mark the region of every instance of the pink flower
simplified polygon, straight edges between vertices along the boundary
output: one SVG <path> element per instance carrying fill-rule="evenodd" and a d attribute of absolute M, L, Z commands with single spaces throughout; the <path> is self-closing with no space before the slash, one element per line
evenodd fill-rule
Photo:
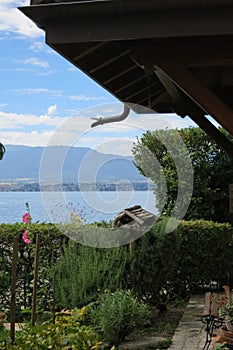
<path fill-rule="evenodd" d="M 27 244 L 30 244 L 32 241 L 30 239 L 29 240 L 27 236 L 29 232 L 28 230 L 25 230 L 22 236 L 23 241 Z"/>
<path fill-rule="evenodd" d="M 22 217 L 23 222 L 26 223 L 30 223 L 31 221 L 31 217 L 29 213 L 25 213 Z"/>

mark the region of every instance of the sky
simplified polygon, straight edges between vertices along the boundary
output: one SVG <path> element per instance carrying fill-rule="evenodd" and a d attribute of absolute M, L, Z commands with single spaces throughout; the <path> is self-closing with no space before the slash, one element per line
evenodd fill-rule
<path fill-rule="evenodd" d="M 166 127 L 181 128 L 196 125 L 188 118 L 181 118 L 175 114 L 165 115 L 154 114 L 144 115 L 136 115 L 131 111 L 129 117 L 120 123 L 108 124 L 94 128 L 90 127 L 93 122 L 92 118 L 119 114 L 123 109 L 122 103 L 116 99 L 82 72 L 45 44 L 45 33 L 19 11 L 17 7 L 30 5 L 30 0 L 0 0 L 0 128 L 0 141 L 5 145 L 11 144 L 33 146 L 45 146 L 54 144 L 94 148 L 102 152 L 124 155 L 130 155 L 133 142 L 147 130 L 153 130 Z"/>

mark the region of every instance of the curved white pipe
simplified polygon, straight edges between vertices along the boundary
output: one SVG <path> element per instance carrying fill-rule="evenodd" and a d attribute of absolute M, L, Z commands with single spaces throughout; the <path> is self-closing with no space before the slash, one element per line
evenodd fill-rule
<path fill-rule="evenodd" d="M 126 105 L 124 103 L 124 108 L 123 112 L 119 115 L 111 116 L 112 117 L 108 117 L 102 118 L 104 117 L 94 118 L 90 118 L 97 121 L 93 123 L 92 125 L 91 123 L 91 127 L 95 127 L 99 125 L 102 125 L 107 123 L 118 122 L 123 120 L 127 118 L 130 112 L 130 108 Z"/>

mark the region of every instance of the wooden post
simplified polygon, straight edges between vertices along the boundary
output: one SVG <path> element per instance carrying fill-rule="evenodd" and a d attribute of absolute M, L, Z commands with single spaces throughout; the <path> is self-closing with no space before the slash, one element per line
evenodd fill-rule
<path fill-rule="evenodd" d="M 135 242 L 136 241 L 132 240 L 132 228 L 130 228 L 130 242 L 129 246 L 130 252 L 130 285 L 132 290 L 134 291 L 135 289 L 135 283 L 134 266 L 134 256 Z"/>
<path fill-rule="evenodd" d="M 34 264 L 34 279 L 33 288 L 32 307 L 32 312 L 31 316 L 32 326 L 34 326 L 35 325 L 37 313 L 36 313 L 37 295 L 37 283 L 38 279 L 39 263 L 39 259 L 40 241 L 40 236 L 38 233 L 36 236 L 36 246 Z"/>
<path fill-rule="evenodd" d="M 10 332 L 11 340 L 12 344 L 14 344 L 15 338 L 15 324 L 16 304 L 16 282 L 17 272 L 18 252 L 18 247 L 19 237 L 18 235 L 14 237 L 13 244 L 13 251 L 12 270 L 12 276 L 11 295 L 11 308 L 10 327 Z"/>

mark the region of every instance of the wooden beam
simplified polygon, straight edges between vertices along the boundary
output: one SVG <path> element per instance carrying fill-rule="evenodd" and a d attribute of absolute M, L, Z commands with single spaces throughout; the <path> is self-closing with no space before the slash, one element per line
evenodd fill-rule
<path fill-rule="evenodd" d="M 192 40 L 185 38 L 172 38 L 164 40 L 162 44 L 155 41 L 152 41 L 149 45 L 145 45 L 138 47 L 136 46 L 131 48 L 131 57 L 142 65 L 153 66 L 155 63 L 155 59 L 158 55 L 161 58 L 162 54 L 166 61 L 175 61 L 191 67 L 223 65 L 224 66 L 233 64 L 233 50 L 231 50 L 232 44 L 232 37 L 226 38 L 224 40 L 220 38 L 216 38 L 212 41 L 200 38 L 198 41 L 194 39 Z"/>
<path fill-rule="evenodd" d="M 191 112 L 188 114 L 191 119 L 203 130 L 229 155 L 233 162 L 233 143 L 229 140 L 227 138 L 222 132 L 218 129 L 203 115 L 199 113 L 193 113 Z"/>
<path fill-rule="evenodd" d="M 218 129 L 205 117 L 204 112 L 200 109 L 198 107 L 192 100 L 182 95 L 182 91 L 175 85 L 171 79 L 167 76 L 159 68 L 155 73 L 161 82 L 164 86 L 171 97 L 174 103 L 175 109 L 177 114 L 181 115 L 183 117 L 187 115 L 204 131 L 218 144 L 219 144 L 231 158 L 233 161 L 233 145 L 231 141 L 227 139 L 227 137 Z"/>
<path fill-rule="evenodd" d="M 233 135 L 233 111 L 219 98 L 209 89 L 198 80 L 196 79 L 194 75 L 190 72 L 182 65 L 177 63 L 169 62 L 162 60 L 157 65 L 171 80 L 201 108 L 209 115 L 211 116 L 231 134 Z"/>
<path fill-rule="evenodd" d="M 138 90 L 138 88 L 135 92 L 128 96 L 125 96 L 125 100 L 127 101 L 136 96 L 146 91 L 147 98 L 147 100 L 149 96 L 148 95 L 148 86 L 144 85 L 142 89 Z M 158 85 L 158 82 L 156 81 L 150 85 L 150 88 L 152 88 L 157 85 Z"/>
<path fill-rule="evenodd" d="M 105 61 L 103 58 L 102 62 L 103 60 L 103 63 L 96 66 L 89 71 L 90 74 L 94 73 L 99 70 L 114 62 L 119 59 L 127 55 L 128 55 L 129 51 L 130 50 L 126 50 L 126 51 L 119 53 L 121 54 L 116 55 Z"/>
<path fill-rule="evenodd" d="M 181 93 L 180 92 L 176 85 L 171 81 L 169 77 L 163 73 L 160 69 L 158 69 L 154 71 L 157 77 L 158 77 L 160 81 L 166 89 L 175 104 L 180 104 L 182 101 Z"/>
<path fill-rule="evenodd" d="M 132 80 L 128 83 L 123 85 L 118 89 L 115 92 L 116 94 L 121 92 L 128 88 L 144 79 L 146 79 L 146 75 L 143 75 L 138 78 L 134 80 Z"/>
<path fill-rule="evenodd" d="M 92 46 L 88 49 L 73 57 L 72 56 L 72 60 L 76 61 L 81 59 L 85 57 L 90 54 L 106 45 L 109 42 L 102 42 Z"/>
<path fill-rule="evenodd" d="M 157 101 L 157 97 L 158 95 L 161 96 L 163 94 L 164 90 L 165 89 L 159 89 L 161 90 L 156 90 L 156 92 L 151 92 L 151 98 L 149 99 L 148 93 L 147 96 L 141 99 L 134 102 L 135 104 L 140 105 L 146 106 L 146 107 L 148 110 L 148 112 L 138 112 L 140 115 L 140 113 L 142 114 L 147 113 L 151 113 L 151 109 L 153 110 L 153 104 L 156 99 Z M 171 113 L 171 110 L 169 109 L 168 113 Z M 153 111 L 155 112 L 157 112 L 158 111 Z M 157 96 L 156 97 L 156 98 L 153 97 Z M 147 102 L 147 106 L 146 104 Z M 150 108 L 149 106 L 150 104 Z"/>
<path fill-rule="evenodd" d="M 176 56 L 174 58 L 171 53 L 167 58 L 167 52 L 162 50 L 152 57 L 147 56 L 147 53 L 143 54 L 143 50 L 132 51 L 133 59 L 140 65 L 145 67 L 154 65 L 155 69 L 159 69 L 159 73 L 161 71 L 171 80 L 204 111 L 211 116 L 224 128 L 233 136 L 233 110 L 228 106 L 213 92 L 192 74 L 182 63 L 178 62 Z"/>
<path fill-rule="evenodd" d="M 139 67 L 136 66 L 138 65 L 133 65 L 124 70 L 114 75 L 110 78 L 104 81 L 103 84 L 106 85 L 125 74 Z"/>
<path fill-rule="evenodd" d="M 139 218 L 134 214 L 130 211 L 126 209 L 124 211 L 125 215 L 126 214 L 134 220 L 141 225 L 144 224 L 144 220 L 143 220 Z"/>
<path fill-rule="evenodd" d="M 190 8 L 185 7 L 183 1 L 183 7 L 176 8 L 165 6 L 162 10 L 157 7 L 157 1 L 120 1 L 99 1 L 80 1 L 74 2 L 42 5 L 22 7 L 20 9 L 24 14 L 30 18 L 41 28 L 47 32 L 47 44 L 78 42 L 108 41 L 117 40 L 127 40 L 155 38 L 188 37 L 192 37 L 220 35 L 233 35 L 233 27 L 232 23 L 233 13 L 233 6 L 202 6 L 198 5 Z"/>

